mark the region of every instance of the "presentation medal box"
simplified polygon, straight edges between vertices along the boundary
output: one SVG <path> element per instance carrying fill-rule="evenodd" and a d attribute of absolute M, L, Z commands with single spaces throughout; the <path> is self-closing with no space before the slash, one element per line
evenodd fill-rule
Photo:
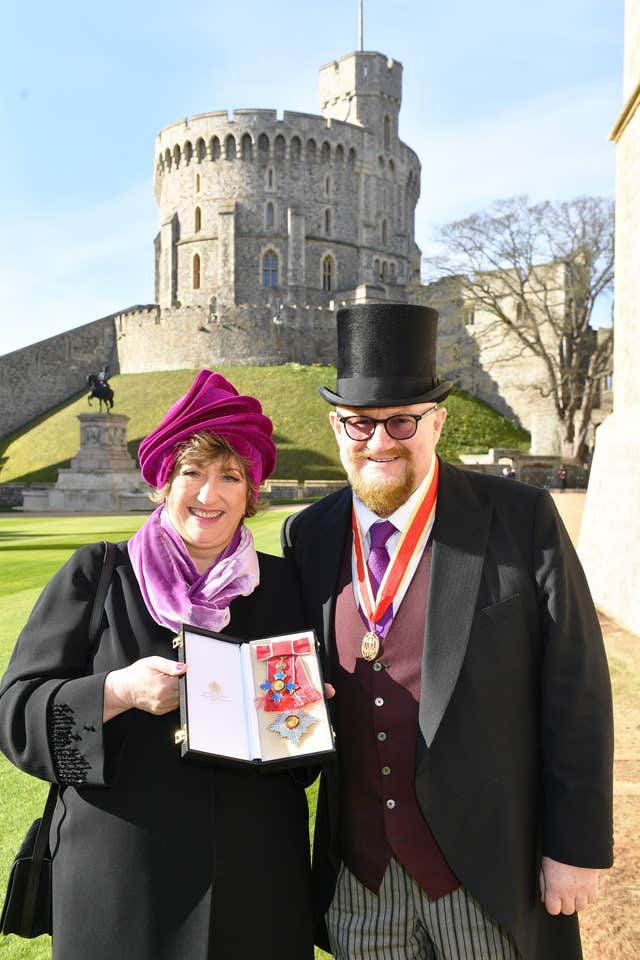
<path fill-rule="evenodd" d="M 186 625 L 173 643 L 179 650 L 179 659 L 187 663 L 187 670 L 180 680 L 180 706 L 181 726 L 175 738 L 183 754 L 243 765 L 288 766 L 314 762 L 334 752 L 333 735 L 325 699 L 314 631 L 306 631 L 246 642 L 228 635 Z"/>

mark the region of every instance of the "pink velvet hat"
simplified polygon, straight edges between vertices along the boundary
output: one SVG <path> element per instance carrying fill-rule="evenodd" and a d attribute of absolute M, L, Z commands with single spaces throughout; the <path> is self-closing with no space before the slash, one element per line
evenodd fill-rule
<path fill-rule="evenodd" d="M 206 432 L 225 438 L 235 451 L 250 461 L 250 478 L 256 489 L 274 470 L 276 455 L 276 449 L 272 439 L 273 426 L 271 420 L 263 414 L 260 402 L 255 397 L 239 395 L 235 387 L 219 374 L 205 369 L 200 371 L 187 394 L 173 405 L 158 426 L 140 444 L 138 458 L 143 478 L 150 484 L 159 489 L 168 481 L 173 467 L 179 445 L 197 432 Z"/>

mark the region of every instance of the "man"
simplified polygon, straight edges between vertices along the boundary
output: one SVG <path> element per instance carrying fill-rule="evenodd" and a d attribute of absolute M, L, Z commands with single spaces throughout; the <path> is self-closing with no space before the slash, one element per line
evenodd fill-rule
<path fill-rule="evenodd" d="M 463 470 L 439 460 L 434 452 L 448 413 L 441 405 L 452 386 L 435 378 L 437 312 L 414 305 L 360 305 L 338 313 L 338 374 L 336 390 L 319 390 L 335 407 L 329 416 L 351 487 L 331 495 L 287 520 L 283 533 L 284 552 L 298 567 L 307 613 L 323 641 L 326 678 L 337 688 L 333 707 L 339 762 L 322 776 L 313 856 L 321 944 L 341 960 L 517 960 L 579 960 L 581 953 L 576 913 L 596 898 L 598 869 L 611 865 L 612 745 L 610 686 L 600 630 L 580 565 L 547 491 Z"/>

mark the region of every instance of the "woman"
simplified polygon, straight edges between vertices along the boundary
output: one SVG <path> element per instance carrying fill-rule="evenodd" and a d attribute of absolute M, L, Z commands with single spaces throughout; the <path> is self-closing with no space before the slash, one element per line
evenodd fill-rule
<path fill-rule="evenodd" d="M 0 747 L 24 771 L 62 786 L 50 836 L 53 858 L 53 958 L 63 960 L 271 960 L 310 960 L 313 955 L 310 910 L 307 806 L 303 788 L 290 772 L 256 773 L 213 763 L 204 765 L 182 759 L 172 737 L 178 726 L 178 679 L 185 668 L 178 664 L 171 643 L 182 621 L 250 640 L 294 631 L 303 627 L 295 583 L 284 560 L 257 553 L 242 518 L 254 513 L 259 483 L 272 472 L 275 461 L 272 426 L 256 399 L 240 395 L 222 376 L 203 369 L 189 391 L 139 447 L 142 476 L 158 490 L 160 505 L 129 543 L 118 544 L 116 565 L 105 605 L 99 644 L 93 656 L 87 645 L 88 622 L 102 561 L 102 544 L 80 548 L 44 590 L 21 635 L 0 689 Z"/>

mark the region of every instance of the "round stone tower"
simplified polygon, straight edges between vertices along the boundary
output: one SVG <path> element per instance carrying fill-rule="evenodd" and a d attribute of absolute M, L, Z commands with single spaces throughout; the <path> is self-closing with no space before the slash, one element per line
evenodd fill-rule
<path fill-rule="evenodd" d="M 327 307 L 337 299 L 352 299 L 359 285 L 381 286 L 380 299 L 402 297 L 414 254 L 414 212 L 419 193 L 420 164 L 415 153 L 398 139 L 398 116 L 401 100 L 402 66 L 378 53 L 355 52 L 320 70 L 322 116 L 288 112 L 279 120 L 275 111 L 246 109 L 197 115 L 164 128 L 157 138 L 155 190 L 162 225 L 156 244 L 157 301 L 162 310 L 189 305 L 216 316 L 225 305 L 286 303 Z"/>

